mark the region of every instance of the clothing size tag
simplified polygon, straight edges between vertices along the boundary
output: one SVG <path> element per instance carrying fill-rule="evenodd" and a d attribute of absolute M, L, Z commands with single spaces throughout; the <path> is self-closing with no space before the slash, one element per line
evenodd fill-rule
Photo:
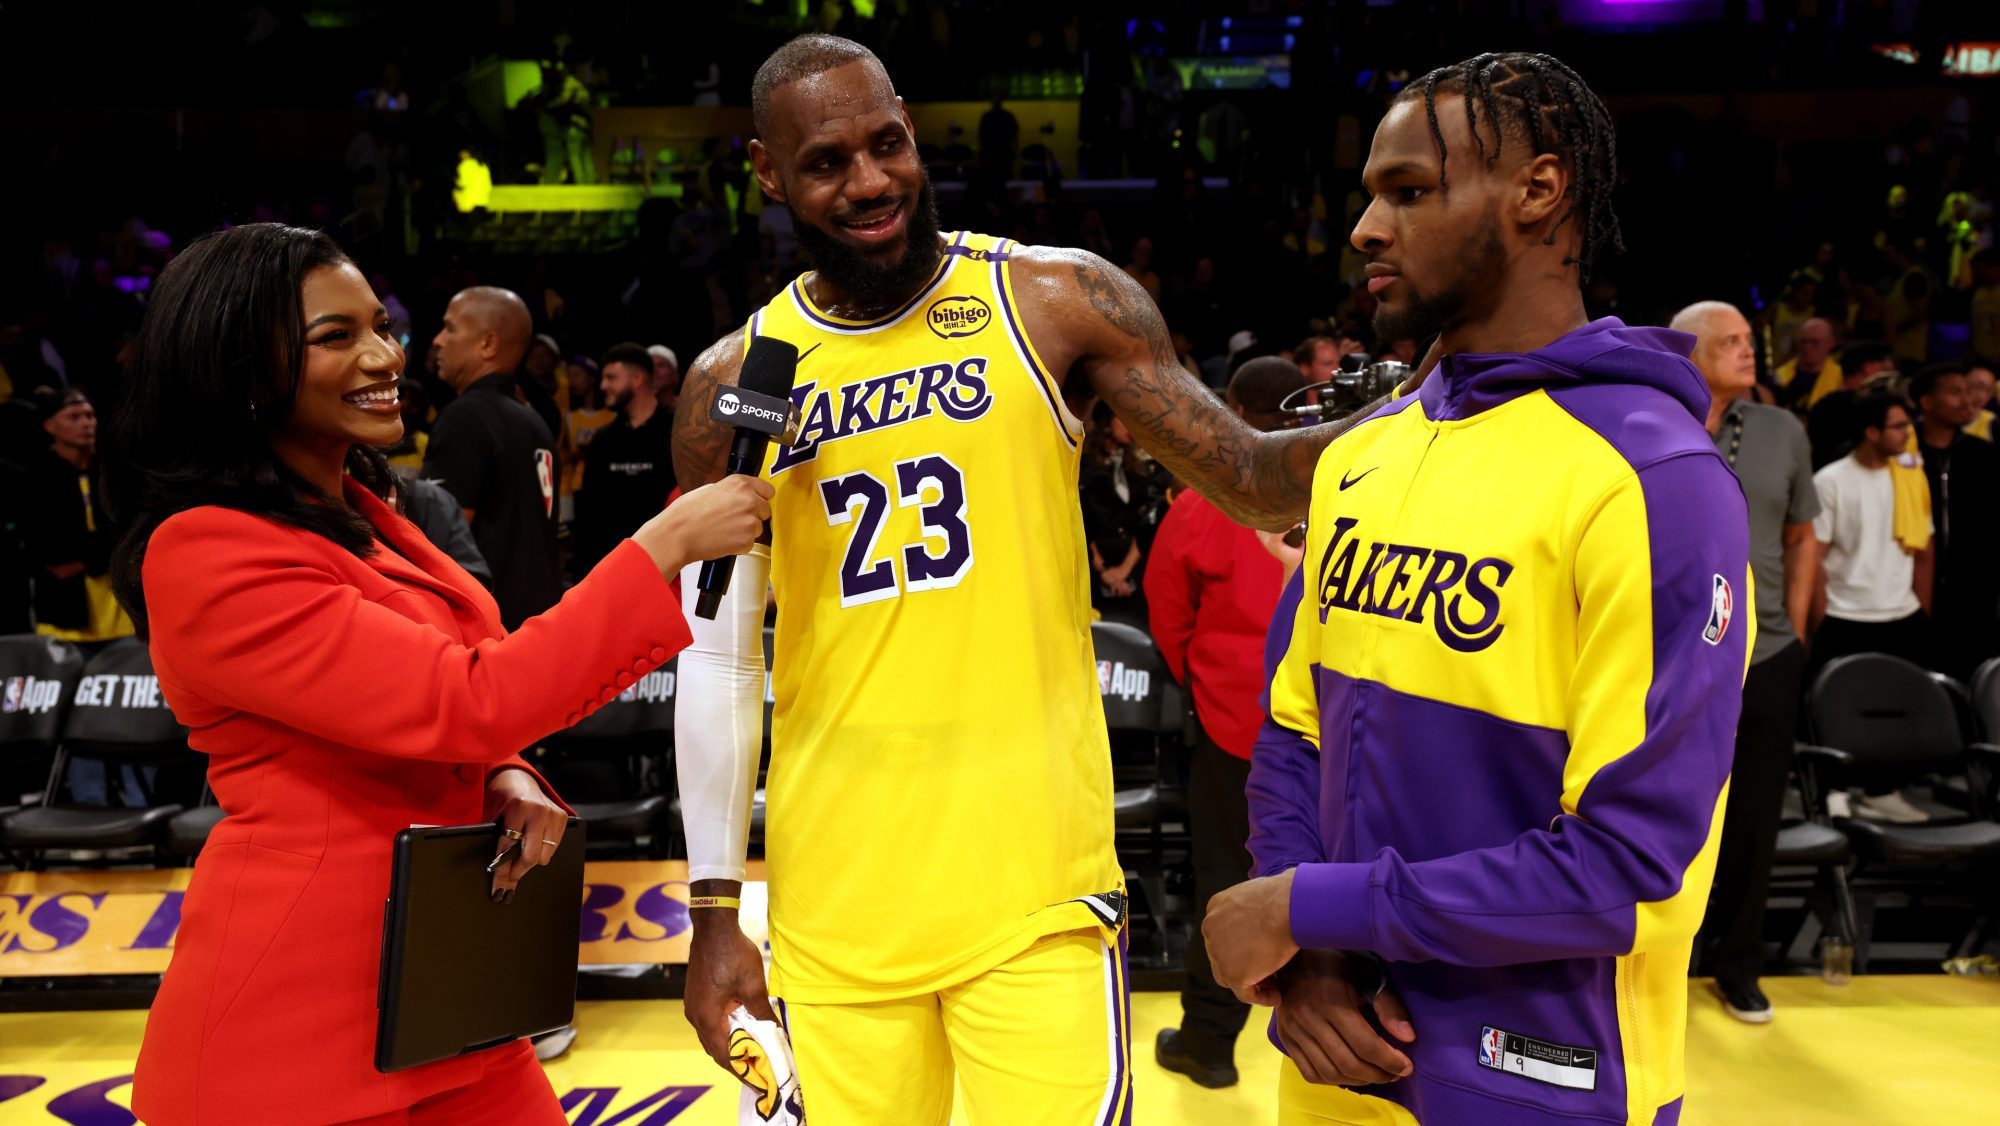
<path fill-rule="evenodd" d="M 1478 1050 L 1480 1066 L 1567 1088 L 1594 1091 L 1597 1083 L 1598 1053 L 1595 1049 L 1555 1044 L 1487 1026 L 1482 1029 Z"/>

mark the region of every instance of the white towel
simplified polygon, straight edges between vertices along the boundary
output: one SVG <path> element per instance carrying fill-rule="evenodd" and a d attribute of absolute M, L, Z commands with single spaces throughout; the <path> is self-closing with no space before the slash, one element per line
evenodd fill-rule
<path fill-rule="evenodd" d="M 779 1023 L 755 1018 L 740 1006 L 729 1013 L 731 1068 L 744 1085 L 739 1108 L 739 1126 L 804 1126 L 805 1117 L 792 1050 L 785 1030 Z"/>

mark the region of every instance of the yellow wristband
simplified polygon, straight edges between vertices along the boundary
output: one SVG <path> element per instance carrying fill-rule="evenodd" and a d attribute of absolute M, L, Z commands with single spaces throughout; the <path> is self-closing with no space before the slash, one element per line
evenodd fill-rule
<path fill-rule="evenodd" d="M 699 896 L 688 899 L 688 909 L 713 908 L 739 909 L 741 904 L 738 898 L 715 896 Z"/>

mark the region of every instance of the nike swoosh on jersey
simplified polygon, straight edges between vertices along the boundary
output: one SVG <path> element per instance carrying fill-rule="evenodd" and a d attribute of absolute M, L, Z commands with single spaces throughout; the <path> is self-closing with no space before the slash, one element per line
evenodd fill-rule
<path fill-rule="evenodd" d="M 1351 478 L 1344 473 L 1338 488 L 1343 491 L 1358 483 L 1367 476 L 1376 471 L 1379 466 L 1364 471 L 1360 474 Z"/>

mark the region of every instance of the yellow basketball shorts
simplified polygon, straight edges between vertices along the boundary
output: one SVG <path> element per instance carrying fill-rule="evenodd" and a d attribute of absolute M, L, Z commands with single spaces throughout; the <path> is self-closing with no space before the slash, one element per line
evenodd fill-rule
<path fill-rule="evenodd" d="M 1132 1119 L 1129 1043 L 1129 993 L 1123 943 L 1111 947 L 1100 930 L 1051 934 L 1002 964 L 968 981 L 932 993 L 882 1002 L 838 1004 L 780 1003 L 795 1053 L 802 1099 L 812 1126 L 947 1126 L 953 1109 L 954 1078 L 964 1098 L 963 1117 L 974 1126 L 1130 1126 Z"/>
<path fill-rule="evenodd" d="M 1278 1126 L 1419 1126 L 1417 1119 L 1402 1107 L 1394 1103 L 1335 1086 L 1313 1084 L 1307 1081 L 1294 1062 L 1287 1058 L 1280 1061 Z"/>

